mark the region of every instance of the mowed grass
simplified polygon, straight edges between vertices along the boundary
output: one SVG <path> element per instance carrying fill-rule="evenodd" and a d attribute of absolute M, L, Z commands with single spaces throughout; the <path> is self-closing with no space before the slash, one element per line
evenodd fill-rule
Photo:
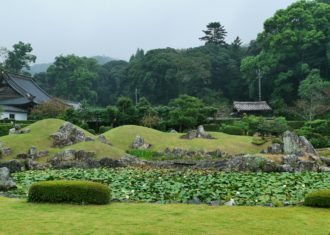
<path fill-rule="evenodd" d="M 103 144 L 97 140 L 90 142 L 84 142 L 69 146 L 63 149 L 57 148 L 52 148 L 52 141 L 50 135 L 58 130 L 60 126 L 65 122 L 59 119 L 45 119 L 32 124 L 27 127 L 31 129 L 30 133 L 24 134 L 17 134 L 0 137 L 0 141 L 4 143 L 4 145 L 11 148 L 12 152 L 9 156 L 2 158 L 3 160 L 7 160 L 15 158 L 19 153 L 27 153 L 28 149 L 32 146 L 37 147 L 38 151 L 45 150 L 50 151 L 49 156 L 40 159 L 40 161 L 45 161 L 49 157 L 65 149 L 95 151 L 98 157 L 103 157 L 105 156 L 115 158 L 120 158 L 124 153 L 124 151 L 108 145 Z M 96 139 L 97 137 L 87 131 L 82 129 L 86 136 Z"/>
<path fill-rule="evenodd" d="M 181 133 L 167 133 L 140 126 L 130 125 L 125 125 L 112 129 L 104 134 L 111 142 L 114 146 L 124 150 L 128 150 L 133 142 L 134 138 L 138 135 L 142 136 L 146 142 L 152 145 L 151 150 L 162 151 L 167 147 L 171 148 L 175 147 L 192 150 L 200 150 L 202 149 L 210 151 L 218 149 L 230 154 L 251 153 L 258 153 L 269 145 L 269 143 L 259 146 L 251 144 L 252 137 L 248 136 L 242 136 L 230 135 L 218 132 L 208 132 L 217 139 L 194 139 L 192 140 L 180 139 Z"/>
<path fill-rule="evenodd" d="M 33 204 L 17 199 L 11 199 L 0 197 L 0 210 L 2 215 L 0 226 L 0 234 L 97 234 L 218 234 L 233 234 L 237 235 L 246 234 L 265 234 L 269 235 L 273 234 L 326 235 L 330 233 L 330 210 L 313 208 L 301 207 L 268 208 L 264 207 L 213 207 L 205 205 L 192 205 L 172 204 L 168 205 L 123 203 L 115 203 L 104 206 L 84 206 L 65 204 Z"/>

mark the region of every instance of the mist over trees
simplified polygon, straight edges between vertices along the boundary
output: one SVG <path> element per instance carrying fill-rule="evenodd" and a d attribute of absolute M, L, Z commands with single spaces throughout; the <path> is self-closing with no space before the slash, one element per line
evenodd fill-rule
<path fill-rule="evenodd" d="M 327 1 L 306 1 L 302 0 L 292 4 L 286 9 L 279 10 L 270 18 L 265 21 L 263 31 L 252 41 L 248 45 L 244 45 L 238 36 L 233 42 L 226 41 L 227 29 L 219 22 L 210 22 L 205 29 L 201 29 L 201 41 L 206 43 L 202 46 L 185 49 L 164 48 L 151 50 L 146 52 L 139 48 L 132 56 L 129 61 L 112 60 L 103 64 L 98 63 L 95 59 L 73 55 L 61 56 L 56 57 L 54 63 L 43 73 L 36 74 L 35 78 L 40 85 L 53 96 L 76 101 L 84 101 L 93 106 L 104 107 L 116 104 L 118 97 L 129 97 L 133 101 L 134 106 L 136 101 L 143 97 L 153 105 L 163 105 L 184 94 L 198 98 L 206 104 L 218 105 L 232 102 L 233 100 L 250 101 L 258 100 L 257 71 L 262 75 L 262 99 L 270 102 L 276 113 L 286 115 L 290 107 L 302 105 L 308 106 L 309 102 L 303 92 L 312 78 L 322 86 L 322 96 L 318 96 L 318 105 L 325 110 L 329 102 L 328 95 L 328 87 L 323 85 L 330 81 L 330 6 Z M 12 51 L 2 49 L 1 54 L 4 59 L 0 66 L 7 70 L 20 73 L 23 68 L 28 68 L 30 63 L 35 61 L 31 45 L 18 42 Z M 311 86 L 311 90 L 315 92 L 318 88 Z M 319 108 L 314 113 L 318 114 Z"/>

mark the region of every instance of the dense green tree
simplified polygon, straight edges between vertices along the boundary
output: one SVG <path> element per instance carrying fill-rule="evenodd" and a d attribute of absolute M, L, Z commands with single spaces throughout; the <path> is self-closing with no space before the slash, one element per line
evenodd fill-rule
<path fill-rule="evenodd" d="M 224 45 L 226 44 L 225 40 L 227 33 L 223 25 L 220 24 L 220 22 L 211 22 L 206 26 L 207 28 L 208 29 L 204 30 L 203 31 L 205 35 L 204 36 L 200 38 L 200 40 L 205 41 L 206 44 L 210 43 L 220 45 Z"/>
<path fill-rule="evenodd" d="M 298 101 L 294 110 L 296 114 L 297 114 L 305 120 L 312 121 L 317 115 L 321 115 L 330 109 L 330 81 L 324 81 L 320 76 L 320 71 L 317 69 L 313 69 L 309 74 L 305 80 L 301 81 L 298 92 L 301 99 Z"/>
<path fill-rule="evenodd" d="M 137 120 L 136 115 L 136 110 L 131 99 L 127 97 L 122 96 L 117 99 L 116 106 L 118 111 L 117 115 L 118 119 L 117 121 L 118 125 L 131 124 L 136 124 Z"/>
<path fill-rule="evenodd" d="M 66 56 L 60 56 L 55 58 L 55 62 L 49 67 L 46 74 L 40 74 L 35 76 L 38 81 L 45 86 L 46 89 L 53 95 L 64 99 L 78 101 L 86 100 L 89 103 L 95 105 L 97 100 L 96 85 L 99 77 L 98 73 L 100 68 L 95 59 L 84 57 L 80 57 L 73 55 Z"/>
<path fill-rule="evenodd" d="M 32 54 L 31 53 L 33 49 L 30 43 L 24 43 L 20 41 L 18 43 L 13 45 L 13 50 L 6 50 L 2 49 L 2 54 L 7 53 L 4 55 L 5 59 L 2 66 L 5 70 L 16 73 L 22 73 L 22 69 L 28 69 L 30 68 L 29 64 L 35 62 L 36 58 L 36 56 Z"/>
<path fill-rule="evenodd" d="M 256 77 L 255 72 L 258 68 L 262 73 L 264 78 L 263 83 L 263 94 L 267 100 L 271 100 L 274 108 L 279 110 L 287 104 L 292 104 L 298 97 L 298 88 L 302 80 L 308 75 L 311 70 L 315 68 L 319 69 L 322 77 L 326 80 L 330 80 L 330 46 L 330 33 L 329 29 L 330 21 L 330 5 L 313 1 L 306 1 L 302 0 L 292 4 L 287 9 L 277 11 L 274 16 L 265 21 L 264 26 L 264 31 L 258 35 L 257 41 L 253 43 L 253 47 L 258 49 L 253 49 L 257 54 L 242 60 L 241 67 L 246 79 L 251 82 Z"/>
<path fill-rule="evenodd" d="M 205 119 L 205 114 L 203 111 L 204 104 L 201 100 L 195 97 L 190 96 L 186 95 L 180 95 L 179 97 L 173 100 L 169 103 L 169 107 L 173 108 L 170 110 L 169 115 L 169 124 L 178 127 L 180 131 L 181 131 L 188 128 L 193 128 L 198 124 L 204 121 Z"/>

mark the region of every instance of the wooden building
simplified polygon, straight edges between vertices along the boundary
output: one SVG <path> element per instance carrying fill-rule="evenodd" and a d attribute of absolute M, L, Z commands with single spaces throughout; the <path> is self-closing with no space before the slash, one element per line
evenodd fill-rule
<path fill-rule="evenodd" d="M 268 105 L 266 101 L 248 102 L 244 102 L 234 101 L 233 106 L 233 115 L 238 116 L 240 116 L 244 114 L 257 115 L 265 115 L 270 114 L 270 113 L 272 110 L 270 106 Z"/>
<path fill-rule="evenodd" d="M 0 106 L 2 106 L 3 111 L 4 115 L 1 116 L 1 119 L 6 118 L 18 120 L 26 120 L 28 111 L 34 106 L 48 101 L 53 98 L 45 92 L 31 77 L 15 74 L 3 71 L 0 71 Z M 64 103 L 71 107 L 75 108 L 79 108 L 80 104 L 75 102 L 62 100 Z M 25 115 L 18 115 L 19 113 L 21 114 L 25 113 Z"/>

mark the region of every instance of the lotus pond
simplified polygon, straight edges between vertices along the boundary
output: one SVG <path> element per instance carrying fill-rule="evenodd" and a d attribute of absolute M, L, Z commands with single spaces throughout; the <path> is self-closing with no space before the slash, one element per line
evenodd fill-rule
<path fill-rule="evenodd" d="M 302 203 L 306 194 L 317 189 L 326 188 L 330 188 L 330 173 L 324 173 L 307 172 L 303 173 L 245 173 L 205 171 L 188 170 L 184 171 L 157 169 L 120 168 L 116 169 L 78 169 L 56 170 L 30 171 L 15 173 L 11 176 L 16 180 L 18 188 L 10 193 L 25 197 L 31 184 L 38 181 L 63 179 L 68 180 L 90 180 L 111 185 L 112 199 L 122 201 L 146 202 L 169 203 L 186 203 L 191 201 L 205 203 L 217 201 L 223 202 L 233 198 L 237 205 L 264 205 L 270 203 L 274 205 L 281 205 L 285 202 L 294 205 Z"/>

